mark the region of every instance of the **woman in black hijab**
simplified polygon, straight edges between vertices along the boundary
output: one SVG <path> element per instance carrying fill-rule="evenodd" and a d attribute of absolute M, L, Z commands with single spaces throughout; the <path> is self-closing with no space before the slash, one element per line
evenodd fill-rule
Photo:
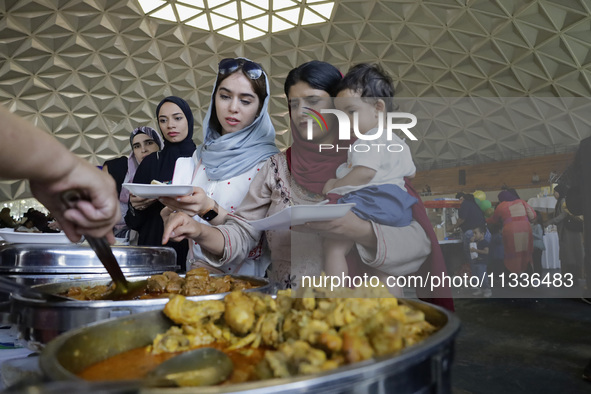
<path fill-rule="evenodd" d="M 132 183 L 149 184 L 154 180 L 166 183 L 172 180 L 176 160 L 180 157 L 191 157 L 196 148 L 192 140 L 194 119 L 191 109 L 186 101 L 176 96 L 170 96 L 163 99 L 159 104 L 156 110 L 158 124 L 164 139 L 164 147 L 161 151 L 150 154 L 140 163 Z M 160 212 L 164 206 L 157 199 L 147 199 L 131 195 L 128 212 L 125 217 L 126 225 L 139 232 L 138 245 L 153 246 L 162 246 L 163 222 L 160 216 Z M 177 251 L 177 262 L 184 269 L 189 244 L 185 240 L 179 243 L 168 243 L 167 246 L 171 246 Z"/>

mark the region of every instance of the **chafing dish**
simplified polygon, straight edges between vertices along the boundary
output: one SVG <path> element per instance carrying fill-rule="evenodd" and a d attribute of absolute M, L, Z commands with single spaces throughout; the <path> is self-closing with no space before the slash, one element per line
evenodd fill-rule
<path fill-rule="evenodd" d="M 111 318 L 130 315 L 157 309 L 161 310 L 169 299 L 165 298 L 122 301 L 82 301 L 48 302 L 14 294 L 11 298 L 11 304 L 10 321 L 15 324 L 19 333 L 19 340 L 32 350 L 39 350 L 48 342 L 63 332 L 94 322 Z M 64 293 L 72 286 L 86 287 L 109 284 L 111 279 L 93 279 L 43 284 L 34 286 L 52 294 Z M 230 275 L 234 278 L 245 280 L 258 287 L 244 291 L 250 291 L 271 292 L 271 287 L 267 279 L 248 276 Z M 192 300 L 221 299 L 228 293 L 187 297 Z M 131 282 L 148 278 L 149 276 L 128 278 Z"/>
<path fill-rule="evenodd" d="M 407 348 L 399 353 L 345 366 L 330 372 L 292 378 L 261 381 L 224 386 L 191 388 L 144 388 L 139 392 L 152 394 L 161 393 L 179 394 L 190 393 L 217 393 L 244 392 L 261 394 L 272 393 L 313 393 L 318 392 L 343 393 L 451 393 L 450 373 L 453 356 L 453 345 L 460 326 L 458 318 L 453 314 L 438 307 L 420 301 L 404 300 L 409 304 L 423 311 L 427 320 L 440 329 L 433 335 L 416 345 Z M 152 311 L 89 325 L 64 334 L 49 343 L 40 356 L 40 367 L 50 379 L 82 382 L 75 374 L 92 364 L 119 353 L 150 344 L 156 335 L 165 331 L 173 324 L 161 311 Z"/>

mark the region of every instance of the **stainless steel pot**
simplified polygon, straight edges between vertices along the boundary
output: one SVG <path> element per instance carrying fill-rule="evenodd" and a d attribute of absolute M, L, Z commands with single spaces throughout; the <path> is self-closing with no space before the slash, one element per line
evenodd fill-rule
<path fill-rule="evenodd" d="M 97 257 L 95 252 L 89 247 L 75 244 L 5 244 L 0 246 L 0 274 L 25 285 L 32 285 L 84 279 L 110 279 L 109 275 Z M 157 274 L 167 271 L 177 271 L 181 268 L 176 264 L 176 253 L 174 249 L 166 247 L 115 246 L 113 251 L 126 276 L 131 277 Z M 8 294 L 0 294 L 0 322 L 5 325 L 10 323 L 10 303 Z"/>
<path fill-rule="evenodd" d="M 10 322 L 16 326 L 19 334 L 19 340 L 30 349 L 36 351 L 42 348 L 47 342 L 64 332 L 90 323 L 115 317 L 119 317 L 163 308 L 167 302 L 168 298 L 124 301 L 80 301 L 48 302 L 14 294 L 11 298 Z M 62 293 L 74 286 L 86 287 L 110 284 L 110 279 L 94 279 L 51 283 L 33 286 L 50 293 L 57 294 Z M 268 280 L 262 278 L 247 276 L 232 275 L 233 278 L 246 280 L 258 287 L 245 291 L 253 291 L 270 292 L 271 290 Z M 226 293 L 188 297 L 193 300 L 219 299 L 224 297 Z M 149 276 L 128 278 L 131 282 L 148 278 Z"/>
<path fill-rule="evenodd" d="M 451 393 L 450 373 L 453 356 L 453 345 L 461 323 L 455 315 L 440 308 L 420 301 L 408 301 L 411 305 L 425 311 L 426 320 L 440 328 L 435 334 L 420 343 L 392 356 L 386 356 L 346 366 L 330 372 L 287 379 L 277 379 L 226 386 L 190 388 L 175 388 L 141 389 L 142 393 L 182 394 L 187 393 L 227 393 L 234 392 L 263 394 L 278 393 L 392 393 L 401 394 L 414 393 Z M 173 324 L 160 310 L 105 321 L 74 330 L 60 336 L 48 344 L 40 356 L 40 365 L 43 372 L 52 380 L 83 381 L 75 375 L 92 364 L 122 352 L 150 344 L 156 335 L 165 331 Z"/>
<path fill-rule="evenodd" d="M 62 281 L 66 279 L 81 279 L 88 278 L 109 277 L 107 272 L 93 250 L 87 246 L 72 244 L 7 244 L 0 247 L 0 275 L 6 275 L 24 284 L 29 285 Z M 137 276 L 157 274 L 166 271 L 178 271 L 179 267 L 176 263 L 176 253 L 173 248 L 163 247 L 113 246 L 113 252 L 126 276 Z"/>

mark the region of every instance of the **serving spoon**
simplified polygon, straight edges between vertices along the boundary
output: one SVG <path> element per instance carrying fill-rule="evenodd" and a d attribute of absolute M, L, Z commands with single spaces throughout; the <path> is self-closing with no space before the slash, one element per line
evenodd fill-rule
<path fill-rule="evenodd" d="M 144 293 L 147 286 L 147 280 L 129 282 L 125 277 L 113 253 L 110 245 L 106 237 L 102 237 L 98 238 L 85 235 L 85 238 L 111 277 L 115 288 L 110 292 L 100 298 L 107 300 L 130 300 Z M 79 190 L 74 189 L 67 191 L 62 194 L 62 200 L 68 207 L 73 208 L 77 202 L 83 199 Z"/>
<path fill-rule="evenodd" d="M 148 373 L 143 383 L 147 386 L 151 387 L 188 386 L 205 386 L 218 384 L 226 380 L 231 374 L 233 370 L 233 364 L 228 355 L 221 351 L 214 348 L 205 347 L 184 352 L 165 361 Z"/>

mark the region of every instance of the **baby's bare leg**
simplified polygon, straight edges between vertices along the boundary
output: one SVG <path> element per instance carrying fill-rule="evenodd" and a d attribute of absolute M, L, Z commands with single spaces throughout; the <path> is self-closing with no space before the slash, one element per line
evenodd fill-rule
<path fill-rule="evenodd" d="M 348 274 L 348 268 L 346 260 L 346 256 L 354 244 L 354 242 L 349 240 L 339 240 L 327 238 L 323 239 L 323 244 L 325 263 L 324 267 L 326 276 L 339 276 Z"/>

